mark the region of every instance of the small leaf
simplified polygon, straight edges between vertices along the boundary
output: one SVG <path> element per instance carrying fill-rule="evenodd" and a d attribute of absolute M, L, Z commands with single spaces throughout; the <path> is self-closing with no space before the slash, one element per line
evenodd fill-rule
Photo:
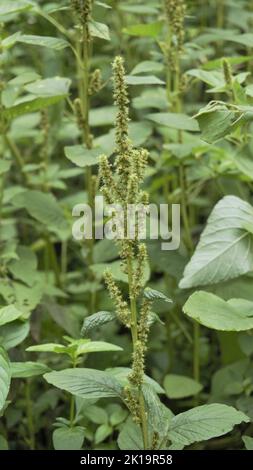
<path fill-rule="evenodd" d="M 19 344 L 27 337 L 29 333 L 30 327 L 29 321 L 25 322 L 15 321 L 11 323 L 9 323 L 1 327 L 0 328 L 0 344 L 5 348 L 3 349 L 8 350 L 15 347 Z"/>
<path fill-rule="evenodd" d="M 115 320 L 116 316 L 114 312 L 101 311 L 91 315 L 86 318 L 85 319 L 82 328 L 81 333 L 83 336 L 87 336 L 96 328 L 111 321 Z"/>
<path fill-rule="evenodd" d="M 53 444 L 55 450 L 79 450 L 82 448 L 84 440 L 84 428 L 79 426 L 71 428 L 64 427 L 60 427 L 62 428 L 56 429 L 53 433 Z"/>
<path fill-rule="evenodd" d="M 143 73 L 148 73 L 152 72 L 154 73 L 163 71 L 164 67 L 165 66 L 161 63 L 153 61 L 144 61 L 142 62 L 141 62 L 135 66 L 131 73 L 131 75 L 137 75 Z"/>
<path fill-rule="evenodd" d="M 156 123 L 160 125 L 168 127 L 174 129 L 190 131 L 194 132 L 199 131 L 199 127 L 197 122 L 196 119 L 190 117 L 184 114 L 176 113 L 155 113 L 151 114 L 148 114 L 147 118 Z"/>
<path fill-rule="evenodd" d="M 97 22 L 93 20 L 92 19 L 89 23 L 89 29 L 91 36 L 100 38 L 105 40 L 110 41 L 110 35 L 108 26 L 106 24 Z"/>
<path fill-rule="evenodd" d="M 64 151 L 67 158 L 73 163 L 79 167 L 83 168 L 87 166 L 91 166 L 96 165 L 99 163 L 99 157 L 102 153 L 101 147 L 90 149 L 85 148 L 83 145 L 75 145 L 73 146 L 69 146 L 64 148 Z"/>
<path fill-rule="evenodd" d="M 164 382 L 164 388 L 167 396 L 171 399 L 179 399 L 188 397 L 193 396 L 199 393 L 203 388 L 201 384 L 194 380 L 189 377 L 174 374 L 170 374 L 165 377 Z"/>
<path fill-rule="evenodd" d="M 173 301 L 164 294 L 163 293 L 151 288 L 148 287 L 144 289 L 144 297 L 145 297 L 150 300 L 161 300 L 168 303 L 172 303 Z"/>
<path fill-rule="evenodd" d="M 161 31 L 163 26 L 162 22 L 154 22 L 156 23 L 140 24 L 132 25 L 127 27 L 123 29 L 123 32 L 129 35 L 144 37 L 150 36 L 151 37 L 156 37 Z"/>
<path fill-rule="evenodd" d="M 165 83 L 165 82 L 154 76 L 136 76 L 128 75 L 124 78 L 126 78 L 126 83 L 129 85 L 161 85 Z"/>
<path fill-rule="evenodd" d="M 105 424 L 100 425 L 97 429 L 95 433 L 95 444 L 99 444 L 104 441 L 108 437 L 112 434 L 113 430 L 111 426 L 109 424 L 105 423 Z"/>
<path fill-rule="evenodd" d="M 11 374 L 12 378 L 27 378 L 31 377 L 45 374 L 45 373 L 50 371 L 50 367 L 49 369 L 46 365 L 36 362 L 14 362 L 10 363 L 11 370 Z"/>
<path fill-rule="evenodd" d="M 23 314 L 19 309 L 17 309 L 15 305 L 11 305 L 4 307 L 0 308 L 0 326 L 4 325 L 20 318 Z"/>
<path fill-rule="evenodd" d="M 33 5 L 29 2 L 24 1 L 26 0 L 15 1 L 11 0 L 13 1 L 4 1 L 4 4 L 0 6 L 0 16 L 8 15 L 11 14 L 21 12 L 25 10 L 31 9 Z"/>

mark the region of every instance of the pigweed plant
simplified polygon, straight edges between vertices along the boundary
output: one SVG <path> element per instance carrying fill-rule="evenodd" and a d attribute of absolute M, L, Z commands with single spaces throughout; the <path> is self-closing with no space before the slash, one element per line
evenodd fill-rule
<path fill-rule="evenodd" d="M 253 158 L 253 81 L 252 77 L 253 15 L 252 1 L 145 0 L 62 0 L 54 3 L 47 0 L 0 1 L 0 450 L 106 450 L 253 449 L 253 341 L 252 334 L 253 210 L 252 206 Z M 146 211 L 160 207 L 173 208 L 160 223 L 158 237 L 151 234 L 151 212 L 144 221 L 134 220 L 133 233 L 128 231 L 128 208 L 140 206 Z M 101 212 L 96 202 L 104 199 L 108 212 Z M 80 210 L 89 207 L 91 217 L 88 221 Z M 110 236 L 96 236 L 103 226 Z M 145 236 L 141 236 L 146 221 L 150 222 Z M 76 238 L 73 226 L 80 229 Z"/>

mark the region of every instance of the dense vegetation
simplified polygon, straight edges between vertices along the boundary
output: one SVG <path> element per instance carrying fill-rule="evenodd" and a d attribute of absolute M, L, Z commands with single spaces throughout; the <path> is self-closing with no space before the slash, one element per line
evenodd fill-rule
<path fill-rule="evenodd" d="M 253 449 L 253 288 L 253 142 L 252 138 L 253 118 L 253 6 L 251 0 L 62 0 L 55 2 L 44 0 L 1 0 L 0 5 L 0 372 L 0 449 Z M 161 240 L 98 239 L 75 240 L 72 235 L 73 206 L 87 202 L 94 213 L 96 195 L 103 195 L 108 204 L 121 204 L 125 211 L 128 203 L 181 204 L 181 241 L 178 249 L 162 251 Z"/>

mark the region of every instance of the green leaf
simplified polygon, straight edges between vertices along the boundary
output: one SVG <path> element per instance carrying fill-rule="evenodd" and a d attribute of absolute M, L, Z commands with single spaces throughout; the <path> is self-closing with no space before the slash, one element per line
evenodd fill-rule
<path fill-rule="evenodd" d="M 102 341 L 79 340 L 78 341 L 78 345 L 76 354 L 78 355 L 91 353 L 96 352 L 117 351 L 122 351 L 122 348 L 116 345 Z"/>
<path fill-rule="evenodd" d="M 91 269 L 98 278 L 98 279 L 102 279 L 104 275 L 104 273 L 106 269 L 110 269 L 111 272 L 115 280 L 121 281 L 127 283 L 128 283 L 128 277 L 126 273 L 124 273 L 122 269 L 122 262 L 117 260 L 109 264 L 103 263 L 95 264 L 91 266 Z M 150 277 L 150 268 L 148 263 L 146 263 L 144 268 L 143 277 L 141 281 L 142 286 L 144 286 L 148 281 Z"/>
<path fill-rule="evenodd" d="M 154 76 L 136 76 L 128 75 L 124 78 L 126 78 L 126 83 L 129 85 L 161 85 L 165 83 L 165 82 Z"/>
<path fill-rule="evenodd" d="M 48 194 L 33 190 L 27 190 L 12 199 L 12 203 L 15 207 L 20 208 L 25 208 L 31 216 L 44 225 L 45 225 L 46 229 L 55 233 L 63 240 L 68 236 L 69 232 L 69 228 L 63 211 L 52 194 Z"/>
<path fill-rule="evenodd" d="M 199 131 L 198 123 L 195 119 L 188 116 L 184 114 L 178 113 L 153 113 L 147 115 L 147 118 L 156 123 L 160 125 L 168 127 L 174 129 L 190 131 L 194 132 Z"/>
<path fill-rule="evenodd" d="M 108 26 L 106 24 L 97 22 L 93 20 L 92 19 L 89 23 L 89 29 L 91 36 L 100 38 L 105 40 L 110 41 L 110 35 Z"/>
<path fill-rule="evenodd" d="M 95 313 L 87 317 L 84 321 L 81 332 L 83 336 L 87 336 L 96 328 L 107 323 L 112 321 L 116 319 L 116 316 L 114 312 L 101 311 L 96 313 Z"/>
<path fill-rule="evenodd" d="M 27 348 L 26 347 L 26 351 L 31 352 L 51 352 L 59 354 L 65 354 L 66 352 L 67 347 L 63 345 L 55 343 L 46 343 L 44 344 L 31 346 Z"/>
<path fill-rule="evenodd" d="M 143 441 L 142 434 L 140 426 L 136 424 L 133 422 L 131 417 L 129 417 L 128 420 L 124 424 L 119 434 L 117 443 L 121 451 L 122 450 L 141 450 L 144 448 L 143 445 Z"/>
<path fill-rule="evenodd" d="M 38 80 L 25 86 L 25 90 L 37 96 L 43 97 L 58 96 L 68 96 L 69 88 L 71 83 L 70 79 L 56 76 L 56 77 L 44 79 L 42 80 Z"/>
<path fill-rule="evenodd" d="M 252 234 L 247 231 L 247 224 L 252 224 L 253 212 L 253 208 L 246 202 L 235 196 L 226 196 L 217 203 L 207 221 L 207 225 L 202 234 L 200 240 L 190 261 L 187 265 L 184 271 L 184 275 L 179 285 L 182 288 L 188 288 L 203 285 L 213 284 L 237 277 L 250 271 L 253 269 L 253 255 Z"/>
<path fill-rule="evenodd" d="M 131 73 L 131 75 L 135 75 L 145 73 L 149 73 L 153 72 L 154 73 L 163 71 L 164 67 L 165 66 L 161 63 L 153 61 L 144 61 L 142 62 L 141 62 L 135 66 Z"/>
<path fill-rule="evenodd" d="M 0 308 L 0 326 L 4 325 L 18 319 L 19 318 L 23 315 L 23 312 L 18 309 L 15 305 L 8 305 L 8 306 Z"/>
<path fill-rule="evenodd" d="M 45 36 L 31 35 L 21 35 L 17 38 L 17 42 L 18 42 L 30 45 L 45 47 L 51 49 L 57 50 L 61 50 L 67 47 L 69 47 L 69 43 L 66 40 L 58 38 Z"/>
<path fill-rule="evenodd" d="M 0 160 L 0 176 L 9 171 L 9 170 L 11 166 L 11 161 L 5 160 Z"/>
<path fill-rule="evenodd" d="M 225 137 L 226 135 L 230 134 L 240 125 L 246 122 L 248 118 L 252 115 L 252 112 L 247 111 L 243 112 L 240 108 L 228 108 L 225 103 L 210 102 L 206 107 L 202 108 L 199 112 L 195 117 L 199 124 L 200 129 L 202 133 L 202 139 L 209 143 L 214 143 Z"/>
<path fill-rule="evenodd" d="M 173 443 L 180 444 L 185 446 L 197 442 L 203 441 L 224 435 L 231 431 L 235 425 L 239 424 L 242 422 L 248 422 L 251 420 L 243 413 L 230 406 L 219 404 L 211 404 L 197 407 L 173 417 L 170 423 L 168 437 Z"/>
<path fill-rule="evenodd" d="M 199 323 L 210 328 L 223 331 L 245 331 L 253 328 L 253 302 L 243 299 L 231 299 L 227 301 L 224 300 L 211 293 L 203 291 L 197 291 L 189 297 L 183 308 L 184 313 L 195 320 Z"/>
<path fill-rule="evenodd" d="M 111 426 L 109 424 L 105 423 L 106 424 L 101 424 L 97 429 L 95 433 L 95 444 L 99 444 L 112 434 L 113 430 Z"/>
<path fill-rule="evenodd" d="M 39 98 L 33 95 L 26 95 L 25 99 L 20 100 L 15 104 L 9 108 L 5 108 L 3 112 L 3 116 L 8 119 L 13 119 L 19 116 L 41 110 L 59 102 L 65 97 L 61 95 Z"/>
<path fill-rule="evenodd" d="M 19 344 L 28 336 L 30 328 L 30 325 L 28 321 L 26 322 L 15 321 L 11 323 L 9 323 L 1 327 L 0 328 L 0 344 L 5 348 L 3 349 L 8 350 L 15 347 Z"/>
<path fill-rule="evenodd" d="M 242 439 L 244 443 L 247 450 L 253 450 L 253 438 L 249 436 L 245 436 L 247 435 L 243 436 L 242 435 Z"/>
<path fill-rule="evenodd" d="M 45 365 L 37 362 L 13 362 L 11 363 L 10 364 L 11 370 L 11 374 L 12 378 L 27 378 L 31 377 L 45 374 L 45 373 L 50 371 L 50 368 Z"/>
<path fill-rule="evenodd" d="M 3 5 L 0 5 L 0 16 L 7 15 L 24 11 L 32 8 L 32 4 L 30 2 L 22 1 L 23 0 L 17 1 L 7 1 L 5 0 Z"/>
<path fill-rule="evenodd" d="M 91 369 L 80 368 L 76 369 L 68 369 L 57 372 L 51 372 L 44 375 L 45 380 L 49 383 L 74 395 L 85 398 L 97 398 L 116 397 L 120 398 L 122 393 L 122 387 L 118 380 L 113 377 L 107 372 Z"/>
<path fill-rule="evenodd" d="M 146 287 L 144 290 L 144 297 L 145 297 L 150 300 L 161 300 L 168 303 L 172 303 L 173 301 L 164 294 L 163 293 L 149 287 Z"/>
<path fill-rule="evenodd" d="M 14 277 L 14 278 L 22 281 L 31 287 L 34 283 L 36 272 L 37 264 L 37 260 L 36 256 L 32 250 L 27 247 L 23 246 L 19 246 L 17 249 L 17 254 L 19 258 L 16 260 L 12 260 L 8 265 L 8 269 Z"/>
<path fill-rule="evenodd" d="M 102 408 L 95 405 L 87 407 L 83 410 L 84 415 L 91 421 L 96 424 L 106 424 L 108 421 L 108 415 L 106 411 Z"/>
<path fill-rule="evenodd" d="M 84 440 L 84 428 L 79 426 L 78 427 L 66 428 L 68 427 L 63 427 L 56 429 L 53 433 L 53 444 L 55 450 L 79 450 L 82 448 Z"/>
<path fill-rule="evenodd" d="M 1 411 L 5 404 L 6 399 L 9 391 L 10 386 L 11 376 L 10 364 L 9 359 L 5 351 L 1 346 L 0 348 L 0 411 Z"/>
<path fill-rule="evenodd" d="M 180 399 L 196 395 L 202 390 L 203 386 L 199 383 L 189 377 L 184 376 L 180 375 L 170 374 L 165 376 L 164 383 L 164 388 L 167 396 L 171 399 Z"/>
<path fill-rule="evenodd" d="M 154 22 L 156 23 L 140 24 L 132 25 L 127 27 L 123 29 L 123 32 L 129 35 L 144 37 L 154 37 L 154 38 L 159 35 L 162 30 L 163 25 L 162 22 Z"/>
<path fill-rule="evenodd" d="M 83 145 L 75 145 L 73 146 L 69 146 L 64 148 L 65 156 L 73 163 L 79 167 L 83 168 L 89 166 L 97 165 L 99 162 L 99 157 L 102 153 L 101 147 L 90 149 L 85 148 Z"/>

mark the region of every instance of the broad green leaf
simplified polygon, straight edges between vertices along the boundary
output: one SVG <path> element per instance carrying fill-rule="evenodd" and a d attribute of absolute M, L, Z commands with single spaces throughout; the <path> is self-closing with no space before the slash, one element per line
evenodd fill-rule
<path fill-rule="evenodd" d="M 168 303 L 172 303 L 172 300 L 166 296 L 166 295 L 161 292 L 157 291 L 157 290 L 146 287 L 144 290 L 144 295 L 147 299 L 152 300 L 161 300 Z"/>
<path fill-rule="evenodd" d="M 50 371 L 50 367 L 49 369 L 46 365 L 36 362 L 11 362 L 10 364 L 11 370 L 11 374 L 12 378 L 27 378 L 31 377 L 45 374 L 45 373 Z"/>
<path fill-rule="evenodd" d="M 217 102 L 213 101 L 206 106 L 200 110 L 198 114 L 194 116 L 198 122 L 202 135 L 203 140 L 209 143 L 214 143 L 225 137 L 230 134 L 235 130 L 241 125 L 253 119 L 253 115 L 252 110 L 246 108 L 245 111 L 243 108 L 229 107 L 224 103 Z"/>
<path fill-rule="evenodd" d="M 79 426 L 71 428 L 66 427 L 62 427 L 57 429 L 53 432 L 53 444 L 55 450 L 79 450 L 82 448 L 84 440 L 84 428 Z"/>
<path fill-rule="evenodd" d="M 28 336 L 30 328 L 30 325 L 28 321 L 26 322 L 14 321 L 14 322 L 6 324 L 6 325 L 0 327 L 0 344 L 5 348 L 3 349 L 8 350 L 15 347 L 23 341 Z"/>
<path fill-rule="evenodd" d="M 112 321 L 116 319 L 116 316 L 114 312 L 100 311 L 98 312 L 93 314 L 85 318 L 84 323 L 83 321 L 82 331 L 81 329 L 82 336 L 87 336 L 96 328 L 100 327 L 100 326 Z"/>
<path fill-rule="evenodd" d="M 189 377 L 184 376 L 180 375 L 170 374 L 165 376 L 164 383 L 164 388 L 167 396 L 171 399 L 180 399 L 196 395 L 202 390 L 203 386 L 199 383 Z"/>
<path fill-rule="evenodd" d="M 135 66 L 131 73 L 131 75 L 136 75 L 144 73 L 149 73 L 153 72 L 154 73 L 163 71 L 164 67 L 165 66 L 161 63 L 153 61 L 144 61 L 142 62 L 141 62 Z"/>
<path fill-rule="evenodd" d="M 253 302 L 243 299 L 233 299 L 226 301 L 209 292 L 202 291 L 198 291 L 190 296 L 183 308 L 184 313 L 195 320 L 199 323 L 210 328 L 222 331 L 241 331 L 248 330 L 253 328 Z"/>
<path fill-rule="evenodd" d="M 253 241 L 252 234 L 247 231 L 247 224 L 252 224 L 253 209 L 248 203 L 235 196 L 226 196 L 217 203 L 208 219 L 206 227 L 201 235 L 200 240 L 190 261 L 187 265 L 185 269 L 183 278 L 180 283 L 180 288 L 187 288 L 204 285 L 213 284 L 237 277 L 253 270 Z"/>
<path fill-rule="evenodd" d="M 26 0 L 14 1 L 8 1 L 4 0 L 3 5 L 0 5 L 0 16 L 7 15 L 24 11 L 29 9 L 32 8 L 32 4 L 29 2 L 24 1 Z"/>
<path fill-rule="evenodd" d="M 176 113 L 154 113 L 148 115 L 147 118 L 156 123 L 160 125 L 168 127 L 174 129 L 190 131 L 194 132 L 199 131 L 198 123 L 197 123 L 196 119 L 190 117 L 184 114 Z"/>
<path fill-rule="evenodd" d="M 219 404 L 211 404 L 197 407 L 173 417 L 170 423 L 168 437 L 173 443 L 180 444 L 185 446 L 197 442 L 203 441 L 224 435 L 231 431 L 235 425 L 237 425 L 243 422 L 248 422 L 251 420 L 243 413 L 230 406 Z"/>
<path fill-rule="evenodd" d="M 48 194 L 33 190 L 27 190 L 12 199 L 12 203 L 15 207 L 20 208 L 25 208 L 31 216 L 44 225 L 48 231 L 52 231 L 58 235 L 60 239 L 64 239 L 68 236 L 69 232 L 69 227 L 67 222 L 63 211 L 52 194 Z"/>
<path fill-rule="evenodd" d="M 67 369 L 57 372 L 51 372 L 44 375 L 45 380 L 49 383 L 74 395 L 85 398 L 97 398 L 116 397 L 120 398 L 122 393 L 122 387 L 119 381 L 107 372 L 91 369 L 79 368 L 77 369 Z"/>
<path fill-rule="evenodd" d="M 33 95 L 26 95 L 25 100 L 18 100 L 18 102 L 12 106 L 4 109 L 3 114 L 7 119 L 13 119 L 19 116 L 41 110 L 59 102 L 65 97 L 61 95 L 39 98 Z"/>
<path fill-rule="evenodd" d="M 51 49 L 57 50 L 61 50 L 69 46 L 69 44 L 66 40 L 58 38 L 45 36 L 31 35 L 21 35 L 17 38 L 17 42 L 18 42 L 30 45 L 45 47 Z"/>
<path fill-rule="evenodd" d="M 10 364 L 9 359 L 4 349 L 0 346 L 0 412 L 4 406 L 9 390 L 10 386 L 11 376 Z"/>
<path fill-rule="evenodd" d="M 244 443 L 247 450 L 253 450 L 253 438 L 249 436 L 245 435 L 243 437 L 242 435 L 242 439 Z"/>
<path fill-rule="evenodd" d="M 127 75 L 126 78 L 126 83 L 129 85 L 161 85 L 165 83 L 165 82 L 154 76 L 147 76 L 149 75 L 139 76 Z"/>
<path fill-rule="evenodd" d="M 25 90 L 35 95 L 40 97 L 61 96 L 68 96 L 69 89 L 71 82 L 68 78 L 56 77 L 52 77 L 54 78 L 49 78 L 41 80 L 38 80 L 25 86 Z"/>
<path fill-rule="evenodd" d="M 89 24 L 89 29 L 91 36 L 100 38 L 105 40 L 110 41 L 110 36 L 109 29 L 107 25 L 103 23 L 97 22 L 93 20 L 91 20 Z"/>
<path fill-rule="evenodd" d="M 86 148 L 82 145 L 76 145 L 72 146 L 64 147 L 64 151 L 67 158 L 73 163 L 79 167 L 83 168 L 87 166 L 97 165 L 99 161 L 99 156 L 103 153 L 101 148 L 97 148 L 89 149 Z"/>
<path fill-rule="evenodd" d="M 154 37 L 154 38 L 159 35 L 161 31 L 163 26 L 162 22 L 154 22 L 156 23 L 141 24 L 131 25 L 123 29 L 123 32 L 129 35 L 144 37 Z"/>
<path fill-rule="evenodd" d="M 15 305 L 10 305 L 0 308 L 0 326 L 2 326 L 13 321 L 18 319 L 19 318 L 23 315 L 23 312 L 18 309 Z"/>

